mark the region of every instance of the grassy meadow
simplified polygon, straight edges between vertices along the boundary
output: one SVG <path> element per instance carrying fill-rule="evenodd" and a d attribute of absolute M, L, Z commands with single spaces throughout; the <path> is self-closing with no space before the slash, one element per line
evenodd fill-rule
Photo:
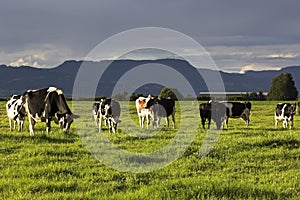
<path fill-rule="evenodd" d="M 245 128 L 245 123 L 239 119 L 229 119 L 229 128 L 221 132 L 217 143 L 207 156 L 198 158 L 200 148 L 207 131 L 201 128 L 197 103 L 188 101 L 177 104 L 176 122 L 176 129 L 164 127 L 158 131 L 152 128 L 142 130 L 137 126 L 138 120 L 134 105 L 127 102 L 121 102 L 122 112 L 117 134 L 111 134 L 105 129 L 99 134 L 92 119 L 91 106 L 92 102 L 79 102 L 74 112 L 80 112 L 85 113 L 85 117 L 81 117 L 75 120 L 69 133 L 64 133 L 52 122 L 52 130 L 50 134 L 45 133 L 45 123 L 38 123 L 35 128 L 35 135 L 30 138 L 27 117 L 23 132 L 14 131 L 10 132 L 5 110 L 5 102 L 0 102 L 0 199 L 300 199 L 300 116 L 296 115 L 294 129 L 290 130 L 284 130 L 281 123 L 278 129 L 274 129 L 274 107 L 279 102 L 257 101 L 252 102 L 253 109 L 249 127 Z M 104 135 L 117 147 L 128 152 L 141 152 L 146 154 L 160 149 L 173 142 L 179 130 L 186 136 L 193 139 L 186 151 L 179 158 L 160 169 L 148 172 L 133 173 L 129 169 L 135 169 L 137 160 L 133 159 L 128 162 L 128 170 L 120 171 L 102 162 L 89 151 L 84 141 L 95 141 L 99 135 Z M 111 163 L 122 162 L 124 158 L 116 157 L 112 155 L 110 159 Z M 93 134 L 85 132 L 92 129 Z"/>

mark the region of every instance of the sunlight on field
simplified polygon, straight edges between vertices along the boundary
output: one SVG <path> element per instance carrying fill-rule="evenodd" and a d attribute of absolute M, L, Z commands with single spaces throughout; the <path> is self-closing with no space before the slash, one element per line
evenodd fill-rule
<path fill-rule="evenodd" d="M 46 134 L 44 122 L 37 124 L 35 130 L 35 136 L 29 137 L 28 121 L 26 121 L 23 132 L 9 132 L 8 120 L 5 116 L 5 102 L 0 102 L 0 199 L 124 199 L 190 199 L 194 198 L 207 199 L 273 199 L 300 198 L 300 116 L 295 116 L 295 125 L 293 130 L 283 130 L 281 124 L 278 129 L 274 129 L 274 108 L 277 102 L 255 101 L 251 103 L 253 108 L 249 128 L 245 127 L 244 121 L 237 119 L 229 119 L 229 128 L 221 132 L 218 142 L 209 154 L 199 159 L 199 149 L 207 132 L 200 127 L 200 119 L 197 105 L 190 102 L 184 102 L 177 106 L 176 120 L 177 124 L 175 129 L 164 127 L 158 131 L 152 128 L 141 130 L 138 126 L 138 121 L 134 105 L 127 102 L 121 102 L 121 106 L 125 110 L 121 115 L 121 121 L 116 134 L 110 134 L 104 126 L 102 134 L 113 144 L 120 149 L 135 153 L 143 153 L 147 154 L 158 150 L 173 142 L 180 127 L 187 136 L 193 136 L 193 140 L 182 156 L 161 169 L 146 173 L 139 173 L 123 172 L 112 168 L 94 156 L 86 147 L 83 137 L 89 136 L 95 146 L 98 133 L 92 118 L 91 102 L 81 102 L 81 107 L 73 105 L 74 113 L 80 109 L 86 113 L 85 117 L 76 119 L 69 134 L 65 133 L 56 125 L 52 123 L 53 128 L 50 134 Z M 106 151 L 106 158 L 110 158 L 111 163 L 122 162 L 123 158 L 111 156 Z M 132 159 L 127 168 L 135 166 L 139 160 Z M 85 132 L 90 129 L 95 135 Z M 129 105 L 128 113 L 125 108 Z"/>

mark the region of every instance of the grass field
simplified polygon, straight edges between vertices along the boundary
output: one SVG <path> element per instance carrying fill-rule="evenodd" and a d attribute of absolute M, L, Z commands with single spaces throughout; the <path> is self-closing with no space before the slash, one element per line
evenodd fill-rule
<path fill-rule="evenodd" d="M 199 114 L 193 117 L 187 117 L 188 113 L 198 112 L 197 105 L 190 102 L 182 102 L 175 117 L 178 122 L 176 129 L 163 127 L 158 133 L 152 129 L 141 131 L 137 126 L 137 116 L 132 104 L 128 113 L 122 113 L 120 126 L 117 134 L 110 134 L 105 129 L 103 133 L 115 145 L 121 149 L 131 152 L 149 153 L 160 149 L 172 142 L 180 127 L 185 135 L 194 137 L 192 142 L 182 156 L 165 167 L 155 171 L 141 173 L 123 172 L 110 167 L 97 159 L 84 145 L 84 138 L 95 139 L 90 134 L 86 134 L 83 130 L 94 130 L 97 136 L 96 128 L 94 127 L 90 110 L 86 113 L 87 117 L 76 119 L 69 134 L 60 131 L 57 125 L 53 125 L 52 132 L 47 135 L 44 122 L 36 125 L 35 136 L 30 137 L 27 120 L 23 132 L 9 132 L 8 120 L 5 116 L 5 102 L 0 102 L 0 199 L 300 199 L 300 116 L 295 116 L 295 127 L 291 130 L 283 130 L 281 124 L 278 129 L 274 129 L 274 118 L 273 110 L 277 102 L 252 102 L 253 110 L 250 125 L 247 129 L 241 119 L 229 119 L 229 129 L 221 132 L 217 143 L 209 154 L 199 159 L 199 150 L 207 131 L 201 129 Z M 91 108 L 91 102 L 81 102 L 82 109 Z M 112 156 L 110 162 L 115 163 L 121 162 L 120 158 Z M 128 163 L 130 169 L 134 168 L 136 160 L 132 160 Z M 122 108 L 128 107 L 127 103 L 121 102 Z M 130 123 L 133 119 L 134 123 Z"/>

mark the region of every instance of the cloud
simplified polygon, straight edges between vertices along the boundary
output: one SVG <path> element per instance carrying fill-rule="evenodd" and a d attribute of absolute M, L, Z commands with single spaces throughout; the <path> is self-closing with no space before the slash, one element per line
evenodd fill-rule
<path fill-rule="evenodd" d="M 271 66 L 256 64 L 251 64 L 249 65 L 243 66 L 240 71 L 240 72 L 238 73 L 243 74 L 247 71 L 254 71 L 269 70 L 280 70 L 281 68 L 282 67 L 275 66 Z"/>
<path fill-rule="evenodd" d="M 19 59 L 8 64 L 11 66 L 17 67 L 22 66 L 27 66 L 38 67 L 40 66 L 36 61 L 32 62 L 31 59 L 31 57 L 25 57 L 27 58 L 22 59 L 24 58 L 19 58 Z"/>
<path fill-rule="evenodd" d="M 294 53 L 287 53 L 283 54 L 285 53 L 281 53 L 279 54 L 271 54 L 266 56 L 267 59 L 292 59 L 298 57 L 298 54 Z"/>

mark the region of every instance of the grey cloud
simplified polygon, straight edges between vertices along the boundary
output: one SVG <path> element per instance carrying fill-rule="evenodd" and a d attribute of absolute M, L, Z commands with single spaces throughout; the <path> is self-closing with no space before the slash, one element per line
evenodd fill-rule
<path fill-rule="evenodd" d="M 299 10 L 300 1 L 296 0 L 286 1 L 282 0 L 266 1 L 242 1 L 238 0 L 222 1 L 213 0 L 205 1 L 187 0 L 189 1 L 171 0 L 161 1 L 157 0 L 147 1 L 124 0 L 120 1 L 112 0 L 92 0 L 86 1 L 76 0 L 72 1 L 60 0 L 46 1 L 32 0 L 7 1 L 1 2 L 0 11 L 0 49 L 2 57 L 24 53 L 24 57 L 28 56 L 33 51 L 43 51 L 45 45 L 51 45 L 60 52 L 56 53 L 65 59 L 76 58 L 83 58 L 100 42 L 114 34 L 133 28 L 148 26 L 155 26 L 173 29 L 193 37 L 206 48 L 212 49 L 212 55 L 218 54 L 217 48 L 221 46 L 232 47 L 253 47 L 248 50 L 255 53 L 256 46 L 267 47 L 273 45 L 280 45 L 285 46 L 295 44 L 299 47 L 300 35 L 300 14 Z M 241 67 L 251 61 L 251 57 L 238 55 L 216 61 L 225 66 L 241 64 Z M 56 60 L 55 56 L 49 56 L 42 64 L 47 65 L 61 62 Z M 9 59 L 15 61 L 21 56 Z M 5 60 L 0 60 L 0 63 L 9 62 Z M 65 49 L 67 53 L 62 52 Z"/>

